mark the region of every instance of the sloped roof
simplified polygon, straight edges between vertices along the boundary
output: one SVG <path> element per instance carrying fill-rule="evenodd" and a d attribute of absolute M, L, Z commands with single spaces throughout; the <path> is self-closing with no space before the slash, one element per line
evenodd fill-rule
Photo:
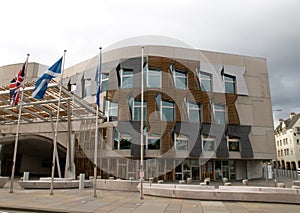
<path fill-rule="evenodd" d="M 284 120 L 281 122 L 280 123 L 276 128 L 275 130 L 277 131 L 281 131 L 283 128 L 283 122 L 285 125 L 287 130 L 290 129 L 294 128 L 294 127 L 296 123 L 300 117 L 300 113 L 299 113 L 295 115 L 291 118 L 287 118 L 289 119 Z"/>

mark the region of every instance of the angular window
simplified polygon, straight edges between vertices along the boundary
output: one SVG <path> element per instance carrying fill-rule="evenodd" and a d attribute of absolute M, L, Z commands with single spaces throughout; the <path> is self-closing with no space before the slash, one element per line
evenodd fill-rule
<path fill-rule="evenodd" d="M 188 137 L 183 135 L 176 136 L 176 133 L 175 135 L 175 149 L 178 151 L 188 151 Z"/>
<path fill-rule="evenodd" d="M 161 139 L 159 135 L 157 135 L 151 134 L 153 135 L 148 135 L 147 138 L 147 149 L 150 150 L 160 150 L 160 145 Z"/>
<path fill-rule="evenodd" d="M 212 90 L 212 75 L 204 72 L 200 72 L 199 76 L 201 88 L 201 91 L 211 92 Z"/>
<path fill-rule="evenodd" d="M 75 82 L 74 84 L 68 84 L 68 90 L 72 92 L 76 91 L 77 87 Z"/>
<path fill-rule="evenodd" d="M 190 102 L 188 104 L 188 109 L 189 107 L 188 111 L 189 121 L 192 123 L 200 123 L 200 115 L 201 111 L 200 106 L 198 103 L 194 103 Z"/>
<path fill-rule="evenodd" d="M 206 135 L 203 135 L 202 138 L 202 146 L 204 147 L 202 147 L 204 151 L 215 151 L 215 139 L 216 138 L 212 137 Z"/>
<path fill-rule="evenodd" d="M 175 70 L 174 75 L 175 87 L 179 89 L 187 89 L 187 73 L 184 71 L 179 70 Z"/>
<path fill-rule="evenodd" d="M 132 88 L 133 86 L 133 70 L 131 69 L 122 69 L 120 70 L 121 74 L 121 88 Z"/>
<path fill-rule="evenodd" d="M 133 104 L 134 104 L 133 107 L 133 120 L 137 121 L 141 121 L 141 114 L 142 104 L 140 100 L 135 100 Z M 145 121 L 147 116 L 146 115 L 146 103 L 144 100 L 143 107 L 143 121 Z"/>
<path fill-rule="evenodd" d="M 119 133 L 116 128 L 113 128 L 114 140 L 113 150 L 114 149 L 118 150 L 123 149 L 129 149 L 131 148 L 131 144 L 132 140 L 131 141 L 131 136 L 128 134 Z"/>
<path fill-rule="evenodd" d="M 101 92 L 107 91 L 108 90 L 108 86 L 109 74 L 107 73 L 103 73 L 105 74 L 101 74 Z"/>
<path fill-rule="evenodd" d="M 162 100 L 161 103 L 161 120 L 164 121 L 174 121 L 174 111 L 175 113 L 174 106 L 174 102 L 172 101 L 168 101 Z"/>
<path fill-rule="evenodd" d="M 131 147 L 131 136 L 128 134 L 120 134 L 119 143 L 119 149 L 130 149 Z"/>
<path fill-rule="evenodd" d="M 105 115 L 108 117 L 118 117 L 118 104 L 117 102 L 113 102 L 106 100 L 105 103 Z"/>
<path fill-rule="evenodd" d="M 227 139 L 229 151 L 235 152 L 239 152 L 240 150 L 240 145 L 239 138 L 230 136 L 227 136 Z"/>
<path fill-rule="evenodd" d="M 150 68 L 146 70 L 146 77 L 147 87 L 154 88 L 161 88 L 161 70 L 158 68 L 152 67 L 148 67 Z"/>
<path fill-rule="evenodd" d="M 83 97 L 86 97 L 91 96 L 91 79 L 84 79 L 84 86 Z"/>
<path fill-rule="evenodd" d="M 235 94 L 235 90 L 236 78 L 232 76 L 224 74 L 225 91 L 225 93 L 234 94 Z"/>
<path fill-rule="evenodd" d="M 214 113 L 215 123 L 218 124 L 225 124 L 226 117 L 225 114 L 225 106 L 223 105 L 216 105 L 215 103 L 214 108 Z"/>

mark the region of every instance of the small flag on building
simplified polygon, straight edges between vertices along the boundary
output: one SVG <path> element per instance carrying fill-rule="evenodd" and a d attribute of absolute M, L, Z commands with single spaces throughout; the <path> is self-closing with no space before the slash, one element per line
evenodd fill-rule
<path fill-rule="evenodd" d="M 21 85 L 24 80 L 25 76 L 26 62 L 25 62 L 22 67 L 22 68 L 18 73 L 11 81 L 9 86 L 10 94 L 10 105 L 13 106 L 17 105 L 19 101 L 20 89 Z"/>
<path fill-rule="evenodd" d="M 42 74 L 42 75 L 37 81 L 33 92 L 32 95 L 33 98 L 42 99 L 47 89 L 48 85 L 48 84 L 52 78 L 56 78 L 57 77 L 61 74 L 63 57 L 61 57 L 58 61 Z"/>

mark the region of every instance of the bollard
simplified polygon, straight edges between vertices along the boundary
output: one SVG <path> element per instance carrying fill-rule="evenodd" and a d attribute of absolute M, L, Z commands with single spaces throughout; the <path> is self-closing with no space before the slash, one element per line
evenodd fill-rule
<path fill-rule="evenodd" d="M 277 187 L 281 188 L 285 188 L 285 184 L 283 183 L 277 183 Z"/>
<path fill-rule="evenodd" d="M 242 184 L 246 186 L 247 184 L 248 186 L 248 181 L 249 180 L 246 179 L 242 180 Z"/>
<path fill-rule="evenodd" d="M 187 182 L 188 184 L 192 182 L 192 178 L 187 178 Z"/>
<path fill-rule="evenodd" d="M 24 172 L 23 175 L 23 181 L 25 181 L 29 180 L 29 172 Z"/>
<path fill-rule="evenodd" d="M 81 173 L 79 177 L 79 190 L 85 189 L 84 188 L 85 182 L 84 184 L 85 178 L 85 174 L 83 173 Z"/>
<path fill-rule="evenodd" d="M 223 183 L 224 183 L 228 182 L 228 178 L 223 178 Z"/>
<path fill-rule="evenodd" d="M 227 182 L 223 184 L 225 185 L 223 186 L 231 186 L 231 182 Z"/>

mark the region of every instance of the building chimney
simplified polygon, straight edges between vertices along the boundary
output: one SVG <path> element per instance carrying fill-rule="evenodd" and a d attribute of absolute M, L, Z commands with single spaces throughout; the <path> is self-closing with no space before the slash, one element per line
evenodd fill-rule
<path fill-rule="evenodd" d="M 295 112 L 291 112 L 290 115 L 290 119 L 291 119 L 296 115 Z"/>

